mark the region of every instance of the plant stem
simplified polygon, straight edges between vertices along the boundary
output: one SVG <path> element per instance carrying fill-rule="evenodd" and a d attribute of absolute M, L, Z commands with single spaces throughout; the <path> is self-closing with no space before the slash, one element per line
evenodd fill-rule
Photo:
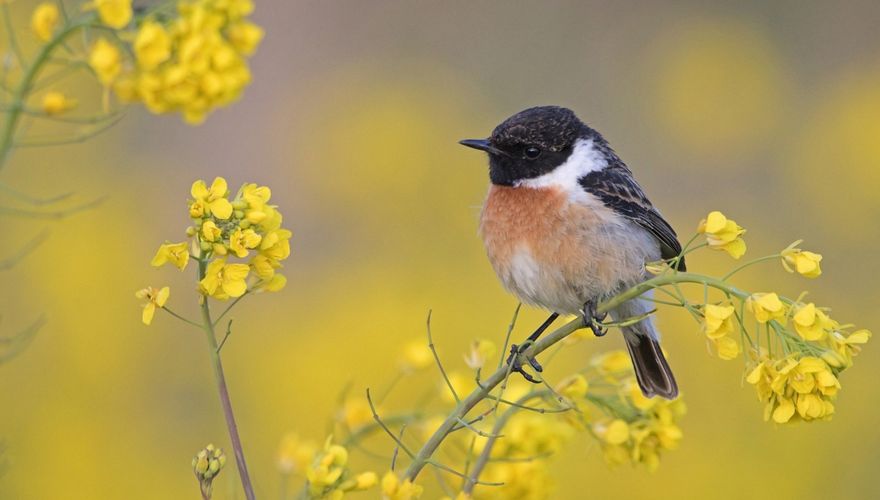
<path fill-rule="evenodd" d="M 209 348 L 209 352 L 217 386 L 238 470 L 243 489 L 248 500 L 256 500 L 247 468 L 242 446 L 234 416 L 231 402 L 226 383 L 214 329 L 214 325 L 211 319 L 207 296 L 203 296 L 201 306 L 202 325 L 205 332 Z M 199 260 L 199 281 L 205 277 L 206 262 Z"/>
<path fill-rule="evenodd" d="M 68 25 L 43 46 L 32 63 L 27 68 L 13 94 L 11 102 L 4 121 L 0 138 L 0 170 L 4 166 L 12 148 L 16 129 L 21 115 L 25 108 L 25 102 L 33 84 L 53 50 L 64 41 L 67 36 L 80 28 L 89 24 L 89 22 L 81 22 Z"/>
<path fill-rule="evenodd" d="M 508 421 L 520 408 L 515 406 L 510 408 L 498 417 L 491 431 L 491 435 L 486 442 L 480 455 L 475 462 L 472 470 L 465 482 L 462 492 L 470 498 L 481 473 L 490 460 L 492 450 L 496 441 L 500 436 L 501 431 Z M 524 396 L 516 402 L 520 405 L 524 405 L 530 400 L 536 398 L 545 396 L 550 391 L 535 391 Z"/>
<path fill-rule="evenodd" d="M 460 420 L 464 420 L 469 411 L 482 401 L 490 397 L 490 392 L 505 380 L 509 372 L 508 366 L 502 366 L 467 396 L 463 398 L 426 443 L 415 454 L 402 478 L 414 481 L 420 472 L 430 461 L 433 454 L 448 435 L 456 426 Z M 749 295 L 731 286 L 720 279 L 687 272 L 675 272 L 671 274 L 658 276 L 637 285 L 604 302 L 597 307 L 597 313 L 603 313 L 615 308 L 627 301 L 638 297 L 649 290 L 667 285 L 682 283 L 696 283 L 719 289 L 727 293 L 743 298 Z M 522 354 L 527 357 L 536 356 L 583 327 L 583 318 L 579 316 L 534 343 Z"/>

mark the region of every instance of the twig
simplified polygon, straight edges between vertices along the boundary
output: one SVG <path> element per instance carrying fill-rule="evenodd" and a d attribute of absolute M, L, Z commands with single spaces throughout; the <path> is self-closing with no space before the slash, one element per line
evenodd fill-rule
<path fill-rule="evenodd" d="M 74 214 L 94 208 L 103 203 L 108 197 L 104 196 L 83 204 L 62 210 L 50 211 L 39 211 L 0 206 L 0 215 L 4 215 L 35 219 L 58 220 L 66 218 Z"/>
<path fill-rule="evenodd" d="M 234 299 L 221 313 L 214 321 L 213 327 L 216 327 L 226 314 L 241 300 L 251 292 L 249 289 L 244 294 Z"/>
<path fill-rule="evenodd" d="M 65 193 L 47 198 L 38 198 L 18 190 L 4 183 L 0 183 L 0 190 L 8 194 L 13 197 L 35 206 L 50 205 L 64 200 L 75 194 L 72 192 Z"/>
<path fill-rule="evenodd" d="M 381 419 L 377 413 L 371 397 L 370 390 L 368 387 L 366 393 L 367 400 L 371 410 L 373 418 L 382 429 L 394 440 L 398 447 L 404 451 L 411 459 L 414 455 L 406 446 L 387 426 Z"/>
<path fill-rule="evenodd" d="M 399 451 L 399 446 L 396 446 L 393 452 L 391 460 L 390 469 L 393 471 L 395 468 L 398 455 Z M 403 424 L 398 435 L 398 442 L 402 442 L 403 435 L 406 428 L 406 424 Z"/>
<path fill-rule="evenodd" d="M 521 302 L 517 304 L 517 305 L 508 327 L 503 348 L 501 352 L 502 356 L 500 357 L 498 367 L 499 369 L 503 366 L 504 360 L 503 354 L 507 352 L 508 346 L 520 311 L 522 306 Z"/>
<path fill-rule="evenodd" d="M 429 310 L 426 322 L 428 341 L 428 345 L 431 351 L 442 376 L 454 399 L 459 404 L 460 399 L 447 375 L 434 345 L 432 337 L 431 324 L 432 311 Z"/>
<path fill-rule="evenodd" d="M 221 351 L 227 340 L 231 334 L 231 326 L 233 321 L 234 320 L 230 319 L 227 325 L 227 326 L 226 332 L 223 338 L 219 344 L 217 348 L 217 352 L 219 353 Z"/>
<path fill-rule="evenodd" d="M 180 320 L 188 324 L 197 328 L 202 329 L 203 325 L 190 320 L 186 318 L 181 315 L 176 313 L 170 309 L 166 306 L 162 306 L 161 309 L 167 313 Z"/>
<path fill-rule="evenodd" d="M 44 230 L 22 247 L 14 254 L 0 261 L 0 270 L 8 270 L 13 267 L 25 257 L 38 247 L 41 243 L 45 241 L 48 235 L 48 230 Z"/>
<path fill-rule="evenodd" d="M 22 331 L 11 337 L 0 337 L 0 347 L 4 348 L 5 352 L 0 353 L 0 363 L 3 363 L 11 359 L 25 349 L 33 339 L 36 333 L 45 325 L 46 321 L 45 316 L 40 316 L 36 321 Z"/>
<path fill-rule="evenodd" d="M 509 367 L 502 367 L 497 370 L 467 396 L 461 400 L 457 406 L 417 453 L 404 475 L 404 479 L 415 480 L 422 469 L 430 462 L 430 458 L 449 433 L 458 424 L 458 419 L 463 419 L 480 402 L 490 397 L 490 391 L 503 382 L 509 373 Z M 668 275 L 662 275 L 645 281 L 600 304 L 597 308 L 597 313 L 607 312 L 629 300 L 637 298 L 649 290 L 671 284 L 686 283 L 704 284 L 740 297 L 747 297 L 746 293 L 731 286 L 716 278 L 685 272 L 674 272 Z M 579 316 L 543 337 L 528 347 L 522 354 L 527 357 L 536 356 L 583 327 L 583 318 Z"/>

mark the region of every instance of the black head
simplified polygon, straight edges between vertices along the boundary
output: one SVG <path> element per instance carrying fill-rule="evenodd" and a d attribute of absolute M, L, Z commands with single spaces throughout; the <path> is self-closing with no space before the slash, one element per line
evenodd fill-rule
<path fill-rule="evenodd" d="M 544 106 L 526 109 L 512 116 L 496 127 L 490 138 L 483 140 L 472 139 L 460 141 L 462 145 L 485 151 L 490 155 L 490 178 L 493 184 L 502 185 L 512 185 L 519 180 L 537 177 L 552 171 L 568 159 L 575 143 L 580 138 L 588 137 L 593 133 L 570 109 L 554 106 Z"/>

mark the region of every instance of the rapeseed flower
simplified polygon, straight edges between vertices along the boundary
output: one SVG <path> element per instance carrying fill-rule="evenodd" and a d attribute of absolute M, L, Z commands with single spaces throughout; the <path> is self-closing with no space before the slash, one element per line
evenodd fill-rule
<path fill-rule="evenodd" d="M 698 225 L 698 232 L 706 235 L 706 240 L 710 248 L 727 252 L 733 259 L 738 259 L 746 252 L 746 245 L 741 235 L 746 231 L 731 219 L 727 219 L 720 211 L 713 211 Z"/>

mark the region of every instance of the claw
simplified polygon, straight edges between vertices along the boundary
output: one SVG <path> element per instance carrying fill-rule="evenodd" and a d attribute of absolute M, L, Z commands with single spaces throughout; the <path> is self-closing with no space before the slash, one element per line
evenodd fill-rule
<path fill-rule="evenodd" d="M 528 346 L 528 344 L 522 348 L 518 345 L 515 344 L 511 346 L 510 354 L 506 361 L 511 368 L 511 372 L 516 372 L 522 375 L 529 382 L 537 384 L 542 383 L 523 369 L 522 359 L 521 356 L 522 354 Z M 526 358 L 529 365 L 537 371 L 540 372 L 544 369 L 533 357 Z"/>
<path fill-rule="evenodd" d="M 583 305 L 583 310 L 584 326 L 591 329 L 595 336 L 598 337 L 604 336 L 607 332 L 607 328 L 604 328 L 601 323 L 607 316 L 607 312 L 603 312 L 601 315 L 597 314 L 593 301 L 589 301 Z"/>

